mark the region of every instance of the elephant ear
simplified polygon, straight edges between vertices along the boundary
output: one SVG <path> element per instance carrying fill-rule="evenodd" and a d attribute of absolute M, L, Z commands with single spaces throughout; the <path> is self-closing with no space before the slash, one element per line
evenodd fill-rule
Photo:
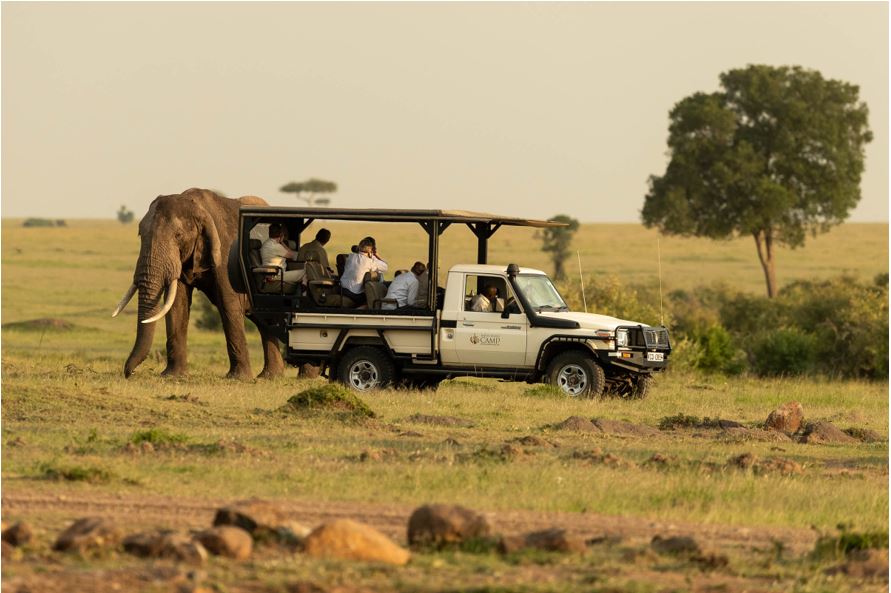
<path fill-rule="evenodd" d="M 201 236 L 197 242 L 194 257 L 196 263 L 201 266 L 208 269 L 222 269 L 222 248 L 216 224 L 213 218 L 203 206 L 196 204 L 195 209 L 196 222 L 201 232 Z"/>

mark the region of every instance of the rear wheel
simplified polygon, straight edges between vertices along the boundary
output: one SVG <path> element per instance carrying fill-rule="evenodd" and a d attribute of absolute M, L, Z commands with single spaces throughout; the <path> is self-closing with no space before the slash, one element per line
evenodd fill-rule
<path fill-rule="evenodd" d="M 395 371 L 393 363 L 383 351 L 377 348 L 361 346 L 351 349 L 343 357 L 337 367 L 336 380 L 356 391 L 365 392 L 386 387 L 393 382 Z"/>
<path fill-rule="evenodd" d="M 598 397 L 603 393 L 606 381 L 603 369 L 595 362 L 591 356 L 579 351 L 569 351 L 556 356 L 549 365 L 546 374 L 547 382 L 561 390 L 565 394 L 570 397 L 589 398 Z"/>

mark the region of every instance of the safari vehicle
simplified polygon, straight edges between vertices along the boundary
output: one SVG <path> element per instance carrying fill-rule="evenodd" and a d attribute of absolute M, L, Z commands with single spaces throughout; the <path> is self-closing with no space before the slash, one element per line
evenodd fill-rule
<path fill-rule="evenodd" d="M 667 329 L 601 315 L 571 312 L 545 272 L 513 264 L 487 265 L 488 239 L 502 226 L 553 227 L 561 223 L 513 218 L 464 211 L 291 208 L 245 206 L 240 209 L 239 238 L 229 255 L 229 278 L 235 289 L 246 294 L 254 313 L 286 346 L 285 358 L 291 365 L 310 363 L 320 366 L 326 376 L 361 392 L 393 384 L 433 388 L 444 379 L 466 376 L 498 378 L 502 380 L 551 383 L 570 397 L 595 397 L 607 391 L 629 398 L 644 398 L 650 388 L 652 374 L 665 369 L 671 350 Z M 356 309 L 340 290 L 337 278 L 315 261 L 299 263 L 306 271 L 306 286 L 283 282 L 279 268 L 262 266 L 259 252 L 265 224 L 280 223 L 298 247 L 302 234 L 312 222 L 324 220 L 403 223 L 421 226 L 429 238 L 427 301 L 415 307 L 387 310 L 385 284 L 370 278 L 364 285 L 368 306 Z M 477 238 L 477 264 L 455 265 L 448 271 L 444 288 L 440 288 L 438 265 L 441 234 L 451 226 L 467 226 Z M 502 312 L 480 312 L 471 310 L 474 297 L 491 284 L 503 298 Z"/>

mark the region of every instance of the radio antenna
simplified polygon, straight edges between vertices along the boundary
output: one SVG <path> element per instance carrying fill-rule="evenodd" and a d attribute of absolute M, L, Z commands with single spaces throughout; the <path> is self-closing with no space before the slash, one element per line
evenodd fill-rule
<path fill-rule="evenodd" d="M 587 309 L 585 291 L 584 283 L 580 257 L 580 253 L 577 249 L 577 255 L 578 263 L 580 278 L 580 283 L 582 296 L 585 313 L 588 313 Z"/>
<path fill-rule="evenodd" d="M 657 234 L 657 251 L 658 265 L 659 285 L 660 307 L 660 324 L 664 327 L 663 299 L 662 280 L 661 252 L 661 241 L 659 236 Z"/>

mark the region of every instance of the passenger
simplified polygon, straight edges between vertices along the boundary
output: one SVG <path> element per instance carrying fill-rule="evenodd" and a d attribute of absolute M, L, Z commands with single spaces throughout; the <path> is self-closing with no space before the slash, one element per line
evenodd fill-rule
<path fill-rule="evenodd" d="M 397 301 L 396 309 L 414 305 L 416 301 L 419 288 L 419 282 L 418 278 L 426 271 L 426 266 L 419 261 L 414 263 L 411 269 L 411 273 L 407 272 L 399 275 L 391 282 L 385 297 L 385 299 L 392 299 Z M 386 304 L 384 308 L 393 308 L 393 304 Z"/>
<path fill-rule="evenodd" d="M 471 305 L 471 310 L 475 312 L 498 312 L 503 311 L 503 302 L 498 297 L 498 288 L 493 284 L 487 284 L 484 288 L 482 292 L 474 296 Z"/>
<path fill-rule="evenodd" d="M 366 238 L 360 241 L 357 252 L 350 255 L 347 260 L 341 280 L 344 295 L 349 297 L 357 305 L 366 304 L 366 299 L 362 282 L 366 273 L 373 272 L 387 272 L 388 264 L 374 254 L 373 243 Z"/>
<path fill-rule="evenodd" d="M 282 226 L 278 223 L 274 223 L 269 225 L 269 237 L 261 246 L 261 255 L 262 265 L 267 266 L 274 266 L 280 268 L 283 273 L 283 280 L 287 282 L 301 282 L 305 276 L 305 270 L 287 270 L 286 260 L 297 260 L 298 254 L 286 246 L 285 241 L 285 232 Z"/>
<path fill-rule="evenodd" d="M 327 254 L 324 247 L 329 241 L 331 237 L 331 233 L 328 229 L 322 228 L 316 234 L 314 240 L 301 246 L 297 253 L 298 261 L 306 261 L 308 255 L 313 255 L 315 260 L 319 263 L 332 274 L 334 273 L 329 264 Z"/>

